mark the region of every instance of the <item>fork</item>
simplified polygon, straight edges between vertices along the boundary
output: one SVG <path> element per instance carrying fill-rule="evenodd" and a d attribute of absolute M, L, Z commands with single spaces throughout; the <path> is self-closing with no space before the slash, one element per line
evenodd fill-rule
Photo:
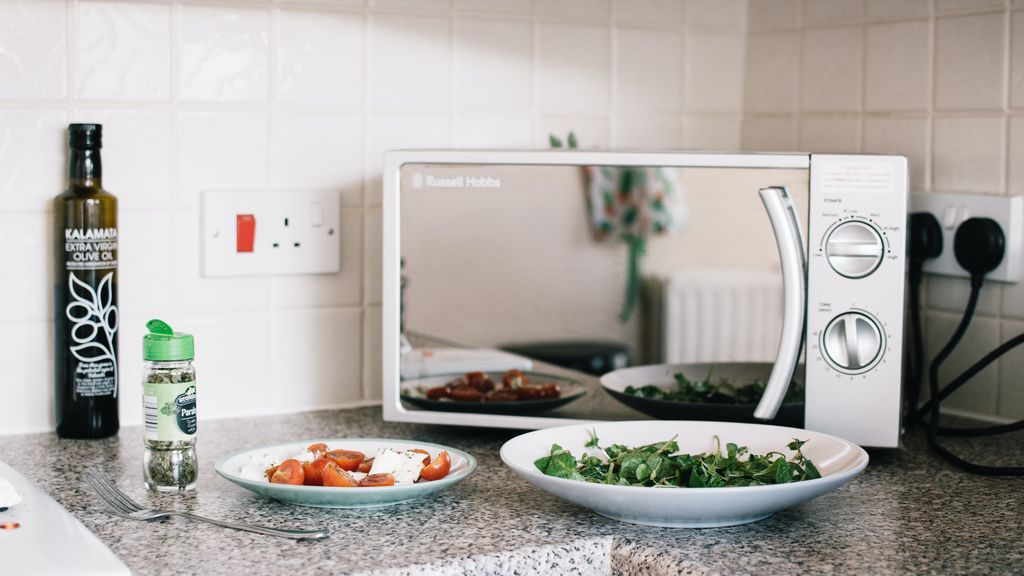
<path fill-rule="evenodd" d="M 180 511 L 149 509 L 143 507 L 132 500 L 110 481 L 90 471 L 85 477 L 86 481 L 112 510 L 117 515 L 129 519 L 146 521 L 160 519 L 172 516 L 177 516 L 205 522 L 224 527 L 268 535 L 302 540 L 307 539 L 318 540 L 328 537 L 330 533 L 329 529 L 307 530 L 296 530 L 280 529 L 250 524 L 231 522 L 203 517 L 189 512 Z"/>

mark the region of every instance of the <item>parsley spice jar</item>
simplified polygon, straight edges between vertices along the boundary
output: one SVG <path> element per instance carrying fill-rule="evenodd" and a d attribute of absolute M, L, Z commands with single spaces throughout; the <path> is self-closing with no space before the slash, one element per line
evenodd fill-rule
<path fill-rule="evenodd" d="M 146 325 L 149 332 L 143 338 L 143 378 L 144 438 L 144 481 L 147 489 L 163 492 L 180 492 L 192 489 L 196 485 L 198 464 L 195 448 L 197 424 L 196 393 L 196 379 L 194 365 L 194 340 L 192 335 L 173 331 L 169 325 L 160 320 L 151 320 Z"/>

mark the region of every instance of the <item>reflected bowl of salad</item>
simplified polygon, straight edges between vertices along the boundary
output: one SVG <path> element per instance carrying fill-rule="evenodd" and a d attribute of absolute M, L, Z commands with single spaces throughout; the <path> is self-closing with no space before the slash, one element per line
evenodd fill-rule
<path fill-rule="evenodd" d="M 786 395 L 775 419 L 766 422 L 755 419 L 753 413 L 763 393 L 772 369 L 772 363 L 692 363 L 645 365 L 617 370 L 606 374 L 599 379 L 605 391 L 622 403 L 659 420 L 693 420 L 761 423 L 799 427 L 803 426 L 804 412 L 803 365 L 798 366 Z"/>

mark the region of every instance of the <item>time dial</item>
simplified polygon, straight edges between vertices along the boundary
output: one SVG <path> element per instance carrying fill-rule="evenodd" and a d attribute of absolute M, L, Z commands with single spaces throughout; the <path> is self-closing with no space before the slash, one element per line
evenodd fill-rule
<path fill-rule="evenodd" d="M 885 346 L 885 334 L 879 322 L 872 316 L 862 311 L 849 311 L 837 316 L 830 321 L 822 334 L 821 345 L 823 357 L 830 366 L 840 372 L 847 374 L 860 374 L 873 368 L 881 359 Z"/>

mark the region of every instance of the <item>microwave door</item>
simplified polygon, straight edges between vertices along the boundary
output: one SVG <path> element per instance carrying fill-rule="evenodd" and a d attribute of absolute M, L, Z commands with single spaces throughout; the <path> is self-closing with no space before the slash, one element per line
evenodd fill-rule
<path fill-rule="evenodd" d="M 776 358 L 765 390 L 754 412 L 754 417 L 763 420 L 771 420 L 776 416 L 791 382 L 800 357 L 805 330 L 806 298 L 806 262 L 803 248 L 804 242 L 795 208 L 785 188 L 779 187 L 769 187 L 760 190 L 759 194 L 766 210 L 776 238 L 783 278 L 783 292 L 784 302 L 782 330 Z"/>

